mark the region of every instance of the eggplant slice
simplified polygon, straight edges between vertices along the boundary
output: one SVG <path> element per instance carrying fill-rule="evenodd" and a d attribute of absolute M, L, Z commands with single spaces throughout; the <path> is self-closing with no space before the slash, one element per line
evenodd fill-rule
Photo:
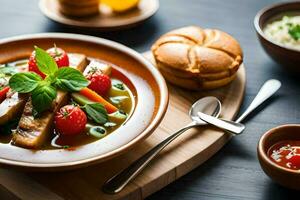
<path fill-rule="evenodd" d="M 53 129 L 53 122 L 55 113 L 63 106 L 67 104 L 69 100 L 69 96 L 67 92 L 62 91 L 58 91 L 56 99 L 52 110 L 44 112 L 40 117 L 34 118 L 32 113 L 33 109 L 32 107 L 31 98 L 27 101 L 23 112 L 17 128 L 13 133 L 13 139 L 12 137 L 13 144 L 19 146 L 32 149 L 36 149 L 42 146 L 52 133 Z M 69 54 L 70 65 L 79 71 L 83 72 L 86 67 L 88 63 L 86 56 L 79 54 Z"/>
<path fill-rule="evenodd" d="M 5 99 L 0 105 L 0 125 L 3 125 L 16 118 L 21 114 L 27 101 L 29 95 L 25 94 L 14 93 L 11 97 Z"/>
<path fill-rule="evenodd" d="M 7 93 L 12 93 L 9 96 L 0 103 L 0 125 L 3 125 L 15 119 L 19 116 L 20 116 L 24 108 L 25 104 L 27 101 L 29 95 L 25 94 L 21 94 L 14 92 L 10 91 Z M 15 67 L 17 72 L 23 72 L 28 70 L 27 60 L 23 60 L 21 61 L 17 61 L 15 62 L 13 67 Z M 13 74 L 9 74 L 7 80 L 7 82 L 12 75 Z"/>

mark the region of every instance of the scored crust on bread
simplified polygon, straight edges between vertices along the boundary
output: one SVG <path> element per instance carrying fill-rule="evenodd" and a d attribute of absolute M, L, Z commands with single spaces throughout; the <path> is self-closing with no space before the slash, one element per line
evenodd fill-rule
<path fill-rule="evenodd" d="M 190 26 L 171 31 L 160 37 L 153 45 L 151 49 L 156 62 L 157 67 L 167 75 L 166 79 L 175 84 L 187 88 L 184 84 L 184 79 L 189 79 L 189 83 L 192 78 L 193 83 L 197 82 L 198 89 L 208 89 L 220 87 L 230 82 L 233 78 L 243 60 L 243 55 L 242 50 L 238 42 L 233 37 L 226 33 L 219 30 L 211 29 L 204 29 L 194 26 Z M 214 81 L 211 83 L 218 83 L 214 86 L 204 87 L 208 81 Z M 173 79 L 182 80 L 178 82 L 173 80 Z M 230 80 L 229 82 L 222 80 Z"/>

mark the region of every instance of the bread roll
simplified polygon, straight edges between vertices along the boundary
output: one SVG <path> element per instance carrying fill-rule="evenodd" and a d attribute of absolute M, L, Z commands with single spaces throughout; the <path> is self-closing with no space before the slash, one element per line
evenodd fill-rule
<path fill-rule="evenodd" d="M 171 31 L 160 37 L 153 45 L 151 49 L 158 68 L 168 81 L 174 84 L 188 89 L 197 90 L 213 89 L 221 87 L 229 83 L 233 80 L 240 65 L 242 63 L 243 55 L 240 45 L 233 37 L 226 33 L 218 30 L 210 29 L 204 29 L 194 26 L 190 26 Z"/>
<path fill-rule="evenodd" d="M 94 15 L 99 14 L 99 0 L 59 0 L 59 9 L 61 13 L 67 16 L 76 17 L 82 17 Z"/>

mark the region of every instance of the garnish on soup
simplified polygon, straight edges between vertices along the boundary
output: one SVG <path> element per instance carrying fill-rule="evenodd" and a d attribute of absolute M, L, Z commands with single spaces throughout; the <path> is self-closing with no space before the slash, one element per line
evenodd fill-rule
<path fill-rule="evenodd" d="M 77 70 L 66 66 L 62 68 L 58 68 L 57 64 L 53 58 L 49 54 L 43 50 L 35 46 L 35 61 L 39 70 L 38 74 L 34 72 L 24 72 L 15 74 L 10 78 L 9 83 L 10 88 L 14 91 L 21 93 L 31 93 L 31 98 L 35 117 L 50 108 L 54 99 L 56 98 L 58 89 L 71 92 L 80 91 L 82 88 L 87 87 L 89 83 L 83 75 Z M 43 73 L 44 81 L 39 74 Z M 32 61 L 30 59 L 29 63 Z"/>
<path fill-rule="evenodd" d="M 267 38 L 273 41 L 281 44 L 287 47 L 288 47 L 300 50 L 300 16 L 285 16 L 281 19 L 270 23 L 265 27 L 264 32 Z"/>
<path fill-rule="evenodd" d="M 292 141 L 284 141 L 277 143 L 271 147 L 268 151 L 268 155 L 271 159 L 272 161 L 281 166 L 290 169 L 296 170 L 300 170 L 300 141 L 290 140 Z"/>
<path fill-rule="evenodd" d="M 104 137 L 115 130 L 122 125 L 132 111 L 134 98 L 132 93 L 125 83 L 130 83 L 127 78 L 109 64 L 93 59 L 87 59 L 83 54 L 67 54 L 63 49 L 56 47 L 46 50 L 36 47 L 28 61 L 24 60 L 6 64 L 0 66 L 0 124 L 2 128 L 0 130 L 0 143 L 6 143 L 27 148 L 36 149 L 60 148 L 63 149 L 70 148 L 86 144 L 95 141 Z M 54 126 L 54 130 L 50 128 Z"/>

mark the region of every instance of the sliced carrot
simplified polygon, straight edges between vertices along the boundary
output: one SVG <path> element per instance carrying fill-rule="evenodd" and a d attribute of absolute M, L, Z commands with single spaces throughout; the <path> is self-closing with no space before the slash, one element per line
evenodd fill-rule
<path fill-rule="evenodd" d="M 117 111 L 119 109 L 107 101 L 102 97 L 94 91 L 88 88 L 85 88 L 81 90 L 80 91 L 79 93 L 87 98 L 92 101 L 100 103 L 105 107 L 108 113 L 112 113 Z"/>

